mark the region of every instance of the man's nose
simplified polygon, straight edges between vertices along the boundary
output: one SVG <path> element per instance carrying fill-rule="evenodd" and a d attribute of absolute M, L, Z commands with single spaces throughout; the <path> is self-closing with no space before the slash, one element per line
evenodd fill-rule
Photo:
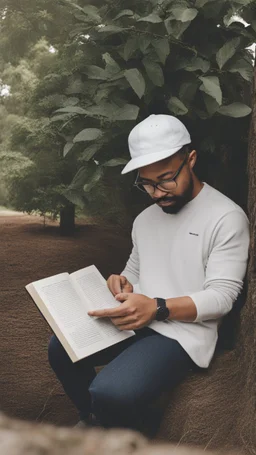
<path fill-rule="evenodd" d="M 167 195 L 166 191 L 162 191 L 161 189 L 157 188 L 155 188 L 154 195 L 153 193 L 154 198 L 158 199 Z"/>

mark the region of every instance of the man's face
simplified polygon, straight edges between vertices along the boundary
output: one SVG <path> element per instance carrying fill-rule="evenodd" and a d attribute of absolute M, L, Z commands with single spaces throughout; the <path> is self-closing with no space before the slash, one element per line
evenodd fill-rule
<path fill-rule="evenodd" d="M 193 196 L 194 184 L 192 169 L 195 162 L 196 152 L 194 151 L 189 154 L 176 180 L 176 185 L 173 189 L 166 192 L 156 188 L 154 193 L 149 195 L 162 209 L 165 213 L 172 214 L 177 214 L 185 204 L 191 200 Z M 169 158 L 152 164 L 139 169 L 139 174 L 140 180 L 150 183 L 150 182 L 157 183 L 161 182 L 164 180 L 170 179 L 174 176 L 184 160 L 186 156 L 180 156 L 178 153 Z"/>

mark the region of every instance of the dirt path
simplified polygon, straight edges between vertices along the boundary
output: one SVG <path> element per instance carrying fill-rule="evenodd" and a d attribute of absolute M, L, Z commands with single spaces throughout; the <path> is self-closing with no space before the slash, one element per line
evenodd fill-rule
<path fill-rule="evenodd" d="M 0 209 L 0 215 L 1 217 L 18 216 L 28 216 L 22 212 L 15 211 L 7 209 L 6 210 L 4 209 Z"/>
<path fill-rule="evenodd" d="M 126 236 L 122 236 L 119 232 L 94 225 L 79 225 L 75 237 L 71 238 L 60 236 L 57 223 L 49 222 L 44 230 L 43 221 L 37 217 L 14 213 L 4 214 L 0 211 L 0 241 L 1 255 L 0 278 L 1 293 L 0 316 L 0 362 L 1 366 L 0 385 L 0 409 L 10 415 L 25 419 L 49 421 L 61 424 L 73 424 L 77 418 L 75 410 L 66 398 L 62 389 L 56 380 L 48 365 L 47 348 L 51 331 L 24 288 L 29 282 L 65 271 L 71 272 L 94 263 L 106 278 L 111 273 L 120 273 L 130 251 L 130 243 Z"/>

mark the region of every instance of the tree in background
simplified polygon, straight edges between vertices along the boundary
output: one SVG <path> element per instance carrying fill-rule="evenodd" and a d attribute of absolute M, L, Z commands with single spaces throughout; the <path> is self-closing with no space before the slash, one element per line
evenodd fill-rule
<path fill-rule="evenodd" d="M 50 2 L 37 2 L 38 10 L 33 2 L 19 3 L 21 2 L 2 2 L 2 39 L 0 43 L 2 87 L 5 87 L 6 96 L 2 96 L 1 101 L 3 114 L 1 118 L 1 137 L 0 154 L 3 183 L 1 188 L 6 200 L 14 207 L 27 212 L 38 211 L 43 215 L 50 213 L 54 218 L 61 214 L 61 225 L 63 233 L 74 230 L 74 205 L 65 198 L 62 193 L 65 186 L 69 185 L 78 168 L 73 158 L 65 159 L 59 154 L 61 139 L 55 126 L 45 129 L 50 112 L 64 102 L 66 97 L 62 94 L 52 94 L 51 80 L 50 73 L 56 63 L 57 51 L 51 43 L 57 44 L 67 33 L 68 15 L 72 23 L 72 18 L 61 5 L 54 5 Z M 43 93 L 39 102 L 33 95 L 40 82 L 48 75 L 47 83 L 48 93 Z"/>

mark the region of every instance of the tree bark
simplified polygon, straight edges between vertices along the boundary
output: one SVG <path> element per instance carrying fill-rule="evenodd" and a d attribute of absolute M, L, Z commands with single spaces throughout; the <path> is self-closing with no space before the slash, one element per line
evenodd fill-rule
<path fill-rule="evenodd" d="M 250 235 L 251 239 L 250 246 L 250 255 L 248 267 L 248 292 L 246 305 L 242 314 L 242 319 L 239 348 L 241 371 L 244 375 L 244 389 L 242 393 L 243 400 L 241 408 L 239 428 L 241 438 L 249 453 L 256 454 L 256 405 L 255 401 L 256 397 L 256 335 L 256 320 L 255 316 L 256 306 L 256 214 L 256 62 L 255 60 L 254 73 L 254 78 L 252 102 L 252 115 L 249 139 L 248 172 L 249 191 L 248 192 L 248 209 L 250 225 Z"/>
<path fill-rule="evenodd" d="M 63 207 L 60 211 L 60 231 L 61 235 L 66 236 L 71 236 L 74 234 L 75 230 L 75 205 L 71 203 L 68 203 L 67 205 Z"/>

